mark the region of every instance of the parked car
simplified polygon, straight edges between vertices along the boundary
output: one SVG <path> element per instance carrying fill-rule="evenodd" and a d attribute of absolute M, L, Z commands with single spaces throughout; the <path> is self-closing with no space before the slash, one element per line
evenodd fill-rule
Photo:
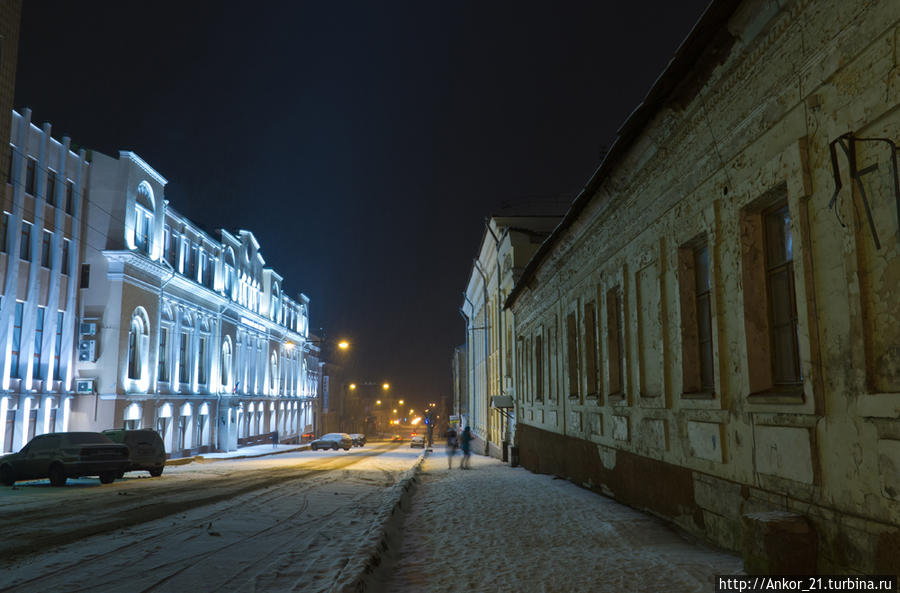
<path fill-rule="evenodd" d="M 128 430 L 124 429 L 116 429 L 104 430 L 102 434 L 114 442 L 125 444 L 129 449 L 130 466 L 126 471 L 134 471 L 147 470 L 153 478 L 160 476 L 163 472 L 166 461 L 166 452 L 162 438 L 155 430 L 147 429 Z"/>
<path fill-rule="evenodd" d="M 357 446 L 361 447 L 366 444 L 366 435 L 359 433 L 351 433 L 350 435 L 352 442 L 353 446 Z"/>
<path fill-rule="evenodd" d="M 130 466 L 129 451 L 126 445 L 112 442 L 109 438 L 99 433 L 89 432 L 69 432 L 65 433 L 52 433 L 36 436 L 18 452 L 0 457 L 0 484 L 13 485 L 16 481 L 49 478 L 51 486 L 64 486 L 69 477 L 98 476 L 102 484 L 110 483 Z"/>
<path fill-rule="evenodd" d="M 410 448 L 425 448 L 425 440 L 423 436 L 419 435 L 412 437 L 410 441 Z"/>
<path fill-rule="evenodd" d="M 345 451 L 350 449 L 353 443 L 349 434 L 345 433 L 328 433 L 310 443 L 310 448 L 314 451 L 321 449 L 331 449 L 336 450 L 342 447 Z"/>

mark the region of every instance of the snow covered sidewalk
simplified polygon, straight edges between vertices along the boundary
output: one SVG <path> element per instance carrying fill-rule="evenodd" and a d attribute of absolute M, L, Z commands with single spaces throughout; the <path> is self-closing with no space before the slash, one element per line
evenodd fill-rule
<path fill-rule="evenodd" d="M 371 576 L 369 590 L 397 593 L 420 592 L 708 592 L 713 590 L 713 575 L 739 573 L 742 567 L 741 557 L 689 541 L 661 520 L 552 476 L 534 474 L 522 468 L 512 468 L 494 459 L 473 454 L 470 470 L 459 470 L 460 455 L 455 456 L 453 469 L 449 471 L 443 448 L 437 446 L 424 463 L 401 525 L 390 536 L 390 550 L 380 570 Z"/>

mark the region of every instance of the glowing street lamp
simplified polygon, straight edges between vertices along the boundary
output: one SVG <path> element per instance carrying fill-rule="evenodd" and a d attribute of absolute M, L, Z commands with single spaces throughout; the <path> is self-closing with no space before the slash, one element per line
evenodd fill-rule
<path fill-rule="evenodd" d="M 386 382 L 384 384 L 383 382 L 382 388 L 385 392 L 386 391 L 390 389 L 390 384 Z"/>
<path fill-rule="evenodd" d="M 397 413 L 397 409 L 393 409 L 392 413 L 396 414 Z"/>
<path fill-rule="evenodd" d="M 337 343 L 338 348 L 342 350 L 347 350 L 350 346 L 349 342 L 345 340 L 342 340 Z"/>
<path fill-rule="evenodd" d="M 381 405 L 382 401 L 381 403 L 381 400 L 376 400 L 376 405 Z"/>
<path fill-rule="evenodd" d="M 399 404 L 402 406 L 404 404 L 404 400 L 399 400 Z"/>
<path fill-rule="evenodd" d="M 351 391 L 356 389 L 357 387 L 358 386 L 354 383 L 350 383 L 349 388 Z"/>

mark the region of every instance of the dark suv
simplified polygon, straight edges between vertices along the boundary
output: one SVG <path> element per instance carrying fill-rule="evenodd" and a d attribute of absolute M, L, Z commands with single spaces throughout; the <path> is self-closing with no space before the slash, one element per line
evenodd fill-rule
<path fill-rule="evenodd" d="M 65 433 L 52 433 L 36 436 L 18 452 L 0 457 L 0 484 L 13 485 L 16 481 L 49 478 L 51 486 L 64 486 L 69 477 L 98 476 L 101 483 L 109 483 L 126 470 L 129 464 L 127 447 L 113 442 L 103 434 L 90 432 L 69 432 Z"/>
<path fill-rule="evenodd" d="M 125 471 L 147 470 L 151 476 L 156 477 L 161 475 L 165 466 L 166 458 L 165 446 L 161 437 L 155 430 L 147 429 L 128 430 L 124 429 L 112 429 L 103 431 L 103 435 L 115 442 L 127 445 L 129 452 L 130 465 Z"/>

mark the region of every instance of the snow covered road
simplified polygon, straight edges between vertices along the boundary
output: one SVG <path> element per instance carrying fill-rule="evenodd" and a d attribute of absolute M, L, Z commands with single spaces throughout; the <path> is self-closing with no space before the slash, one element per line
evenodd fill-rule
<path fill-rule="evenodd" d="M 64 488 L 51 488 L 46 481 L 21 484 L 0 490 L 0 522 L 5 528 L 0 544 L 0 591 L 20 592 L 60 590 L 101 592 L 188 591 L 327 591 L 337 582 L 355 577 L 342 573 L 360 551 L 366 534 L 379 527 L 374 520 L 393 497 L 392 488 L 417 461 L 422 451 L 383 443 L 343 452 L 297 452 L 268 457 L 169 467 L 160 479 L 145 478 L 136 473 L 105 487 L 94 479 L 74 480 Z"/>

